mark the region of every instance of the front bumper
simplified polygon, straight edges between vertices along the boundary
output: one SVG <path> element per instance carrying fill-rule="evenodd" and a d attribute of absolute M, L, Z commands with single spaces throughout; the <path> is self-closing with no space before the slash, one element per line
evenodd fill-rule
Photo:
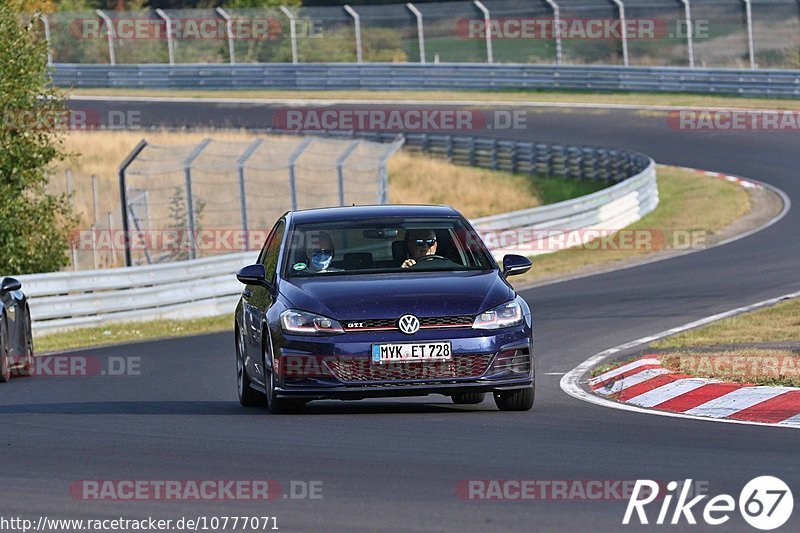
<path fill-rule="evenodd" d="M 280 341 L 280 347 L 276 352 L 279 356 L 275 393 L 277 397 L 312 400 L 319 399 L 361 399 L 373 397 L 423 396 L 433 394 L 450 395 L 471 392 L 491 392 L 530 388 L 534 382 L 534 368 L 533 343 L 530 326 L 526 323 L 516 327 L 497 331 L 477 331 L 470 328 L 420 331 L 415 336 L 407 336 L 397 332 L 373 333 L 361 332 L 323 338 L 284 336 Z M 372 345 L 380 343 L 415 342 L 431 342 L 451 341 L 453 356 L 451 363 L 432 363 L 425 369 L 423 363 L 408 363 L 408 367 L 396 369 L 403 364 L 393 363 L 395 372 L 388 372 L 370 361 Z M 310 371 L 305 375 L 297 370 Z"/>

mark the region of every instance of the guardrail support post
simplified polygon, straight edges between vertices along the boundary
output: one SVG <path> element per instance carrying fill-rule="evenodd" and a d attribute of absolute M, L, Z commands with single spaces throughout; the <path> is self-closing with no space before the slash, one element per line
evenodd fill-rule
<path fill-rule="evenodd" d="M 37 14 L 41 19 L 43 26 L 45 35 L 45 39 L 47 47 L 47 62 L 48 66 L 52 66 L 53 64 L 50 27 L 46 14 L 39 12 Z"/>
<path fill-rule="evenodd" d="M 121 218 L 123 234 L 123 239 L 125 266 L 132 266 L 131 252 L 129 244 L 129 225 L 127 209 L 127 194 L 125 173 L 130 165 L 148 144 L 146 140 L 142 138 L 139 142 L 122 162 L 118 168 L 121 208 Z"/>
<path fill-rule="evenodd" d="M 245 236 L 245 240 L 243 246 L 243 250 L 247 251 L 249 242 L 248 231 L 248 218 L 246 196 L 245 171 L 244 169 L 246 162 L 259 147 L 263 143 L 263 139 L 259 138 L 249 145 L 238 159 L 237 164 L 238 183 L 239 191 L 240 207 L 241 227 Z"/>
<path fill-rule="evenodd" d="M 487 61 L 489 64 L 493 64 L 493 54 L 491 34 L 491 26 L 490 13 L 489 11 L 480 0 L 473 0 L 475 6 L 480 10 L 481 10 L 484 16 L 485 34 L 486 43 Z"/>
<path fill-rule="evenodd" d="M 173 28 L 171 20 L 167 14 L 160 8 L 155 10 L 158 15 L 165 21 L 167 41 L 168 47 L 168 52 L 169 64 L 174 66 L 174 45 L 173 34 L 172 32 Z"/>
<path fill-rule="evenodd" d="M 354 141 L 349 145 L 348 145 L 337 159 L 336 164 L 338 184 L 339 198 L 339 205 L 344 206 L 345 193 L 344 190 L 344 179 L 343 170 L 344 162 L 359 145 L 362 141 Z"/>
<path fill-rule="evenodd" d="M 628 47 L 628 43 L 626 21 L 625 8 L 622 0 L 612 0 L 618 7 L 621 32 L 621 41 L 623 57 L 623 64 L 626 68 L 629 66 Z"/>
<path fill-rule="evenodd" d="M 417 29 L 419 48 L 419 62 L 424 65 L 426 61 L 425 56 L 424 29 L 423 18 L 422 13 L 411 3 L 407 3 L 406 6 L 415 16 L 417 21 Z"/>
<path fill-rule="evenodd" d="M 748 47 L 750 66 L 751 70 L 756 68 L 754 45 L 754 39 L 752 17 L 752 5 L 751 0 L 743 0 L 745 5 L 747 26 L 748 42 Z"/>
<path fill-rule="evenodd" d="M 116 35 L 112 20 L 100 9 L 96 9 L 96 12 L 108 27 L 107 35 L 109 55 L 109 59 L 111 66 L 116 64 L 115 58 L 114 39 Z"/>
<path fill-rule="evenodd" d="M 693 39 L 693 34 L 694 30 L 691 12 L 690 0 L 681 0 L 684 6 L 685 19 L 687 35 L 687 43 L 689 59 L 689 68 L 695 68 L 694 46 Z"/>
<path fill-rule="evenodd" d="M 357 63 L 362 65 L 362 44 L 361 35 L 360 18 L 358 14 L 352 7 L 348 5 L 343 5 L 346 12 L 351 15 L 354 21 L 355 36 L 355 40 L 357 56 Z"/>
<path fill-rule="evenodd" d="M 307 138 L 296 148 L 290 156 L 288 161 L 289 169 L 289 177 L 290 193 L 292 209 L 294 211 L 298 210 L 296 180 L 295 165 L 297 160 L 314 140 L 313 138 Z"/>
<path fill-rule="evenodd" d="M 562 38 L 560 28 L 560 9 L 555 0 L 546 0 L 546 1 L 553 11 L 553 31 L 555 39 L 556 49 L 556 65 L 562 65 Z"/>
<path fill-rule="evenodd" d="M 196 259 L 196 222 L 193 209 L 193 199 L 191 177 L 191 166 L 195 160 L 202 152 L 211 141 L 211 139 L 207 138 L 201 141 L 191 152 L 184 161 L 184 172 L 186 200 L 187 218 L 190 259 Z"/>
<path fill-rule="evenodd" d="M 222 16 L 226 23 L 226 30 L 229 49 L 229 56 L 230 64 L 236 64 L 235 58 L 234 41 L 232 29 L 232 19 L 226 11 L 221 7 L 217 7 L 216 11 Z"/>
<path fill-rule="evenodd" d="M 297 41 L 296 28 L 296 20 L 294 15 L 288 8 L 284 6 L 280 6 L 280 10 L 286 15 L 289 20 L 290 26 L 290 36 L 292 56 L 292 63 L 297 65 L 298 61 Z"/>

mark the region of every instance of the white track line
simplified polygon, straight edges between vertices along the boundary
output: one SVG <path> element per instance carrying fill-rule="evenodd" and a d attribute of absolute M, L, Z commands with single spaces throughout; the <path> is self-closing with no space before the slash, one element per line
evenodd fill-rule
<path fill-rule="evenodd" d="M 783 387 L 744 387 L 730 392 L 684 412 L 687 414 L 717 418 L 722 418 L 727 417 L 740 411 L 758 404 L 796 389 Z"/>
<path fill-rule="evenodd" d="M 791 427 L 795 427 L 800 428 L 800 414 L 799 414 L 790 418 L 779 423 L 779 425 L 785 425 Z"/>
<path fill-rule="evenodd" d="M 772 305 L 783 300 L 800 296 L 800 291 L 783 295 L 714 315 L 620 345 L 600 352 L 589 358 L 563 376 L 560 382 L 560 388 L 569 395 L 583 401 L 616 409 L 653 415 L 728 423 L 774 427 L 784 427 L 800 429 L 800 424 L 791 425 L 784 422 L 778 425 L 775 424 L 719 418 L 704 417 L 689 414 L 647 409 L 627 403 L 621 403 L 601 397 L 586 390 L 581 385 L 581 378 L 594 367 L 613 355 L 621 351 L 649 343 L 656 340 L 726 318 Z"/>

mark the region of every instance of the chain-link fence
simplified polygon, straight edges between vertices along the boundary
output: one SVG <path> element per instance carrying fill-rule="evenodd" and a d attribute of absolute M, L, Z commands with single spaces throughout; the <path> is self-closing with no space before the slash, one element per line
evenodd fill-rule
<path fill-rule="evenodd" d="M 317 137 L 277 136 L 245 142 L 230 142 L 208 139 L 196 144 L 159 146 L 142 142 L 134 151 L 129 164 L 124 164 L 121 179 L 126 216 L 122 229 L 129 240 L 127 264 L 144 264 L 193 258 L 258 248 L 272 224 L 284 211 L 320 207 L 386 203 L 388 180 L 386 164 L 389 158 L 402 144 L 402 137 L 388 144 L 356 139 L 330 139 Z"/>
<path fill-rule="evenodd" d="M 800 68 L 800 3 L 796 0 L 486 0 L 376 5 L 261 8 L 178 9 L 130 11 L 59 12 L 43 16 L 44 35 L 50 42 L 53 63 L 203 63 L 428 62 L 602 64 L 662 66 Z"/>

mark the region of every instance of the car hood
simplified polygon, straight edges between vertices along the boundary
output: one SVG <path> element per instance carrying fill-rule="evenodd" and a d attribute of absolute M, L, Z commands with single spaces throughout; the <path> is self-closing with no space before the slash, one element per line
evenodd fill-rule
<path fill-rule="evenodd" d="M 410 313 L 422 317 L 431 316 L 474 315 L 512 299 L 515 293 L 495 271 L 466 271 L 468 272 L 386 274 L 305 278 L 294 278 L 281 282 L 280 292 L 295 308 L 317 313 L 341 320 L 373 318 L 395 318 L 403 314 Z"/>

